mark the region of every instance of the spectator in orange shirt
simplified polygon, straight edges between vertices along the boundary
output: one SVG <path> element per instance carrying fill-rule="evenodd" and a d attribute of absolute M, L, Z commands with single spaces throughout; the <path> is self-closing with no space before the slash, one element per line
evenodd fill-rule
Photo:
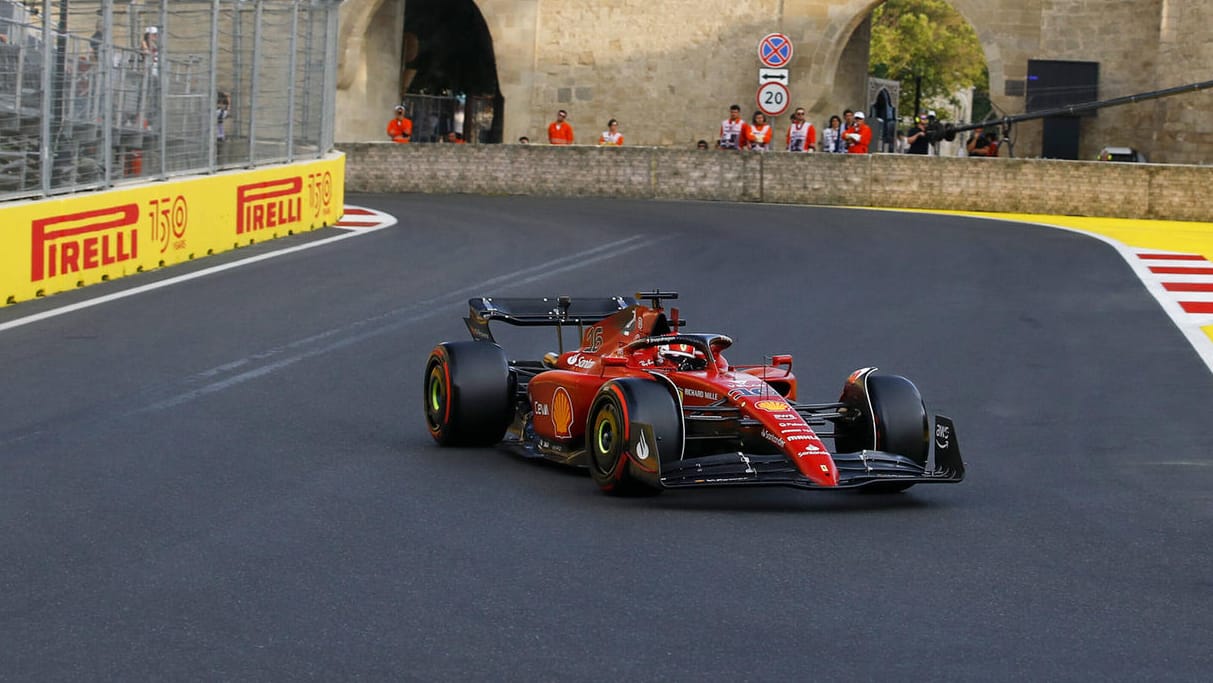
<path fill-rule="evenodd" d="M 395 117 L 387 123 L 387 134 L 392 141 L 398 143 L 410 143 L 413 127 L 412 121 L 406 117 L 405 107 L 398 105 L 395 108 Z"/>
<path fill-rule="evenodd" d="M 466 144 L 466 140 L 464 138 L 462 134 L 454 131 L 450 131 L 447 135 L 446 142 L 453 144 Z"/>
<path fill-rule="evenodd" d="M 773 135 L 772 127 L 767 121 L 766 115 L 760 111 L 754 111 L 751 124 L 743 127 L 743 134 L 745 142 L 744 148 L 756 151 L 768 151 Z"/>
<path fill-rule="evenodd" d="M 854 122 L 852 126 L 847 129 L 844 136 L 847 142 L 847 152 L 853 154 L 868 154 L 872 133 L 871 128 L 865 123 L 865 114 L 861 110 L 854 113 Z"/>
<path fill-rule="evenodd" d="M 564 109 L 557 112 L 557 119 L 548 126 L 549 143 L 553 145 L 572 145 L 574 142 L 574 134 L 572 126 L 567 121 L 567 113 Z"/>
<path fill-rule="evenodd" d="M 618 121 L 613 118 L 608 121 L 608 129 L 601 134 L 598 143 L 601 146 L 622 146 L 624 140 L 623 136 L 618 130 Z"/>

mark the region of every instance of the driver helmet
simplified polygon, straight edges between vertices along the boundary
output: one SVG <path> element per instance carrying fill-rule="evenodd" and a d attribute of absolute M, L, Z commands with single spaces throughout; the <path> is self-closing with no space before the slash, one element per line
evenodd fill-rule
<path fill-rule="evenodd" d="M 701 370 L 707 367 L 707 359 L 705 354 L 700 350 L 689 344 L 677 343 L 659 346 L 659 353 L 662 358 L 671 362 L 680 370 Z"/>

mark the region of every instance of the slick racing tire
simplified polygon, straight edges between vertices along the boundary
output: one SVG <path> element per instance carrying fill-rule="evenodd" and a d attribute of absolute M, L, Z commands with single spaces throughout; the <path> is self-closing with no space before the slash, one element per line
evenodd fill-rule
<path fill-rule="evenodd" d="M 436 442 L 443 446 L 487 446 L 501 441 L 512 419 L 512 401 L 513 385 L 508 360 L 501 347 L 491 342 L 466 341 L 441 343 L 432 352 L 426 365 L 424 380 L 424 411 L 429 432 Z"/>
<path fill-rule="evenodd" d="M 872 375 L 867 380 L 867 390 L 874 414 L 876 424 L 874 449 L 907 457 L 923 467 L 927 465 L 930 450 L 928 417 L 922 397 L 914 384 L 904 377 L 893 375 Z M 878 493 L 893 493 L 903 491 L 911 487 L 912 483 L 889 482 L 870 485 L 862 488 L 863 492 Z"/>
<path fill-rule="evenodd" d="M 660 483 L 661 461 L 678 460 L 682 456 L 683 440 L 683 422 L 678 404 L 666 387 L 653 380 L 626 378 L 607 383 L 600 389 L 591 406 L 588 416 L 586 432 L 588 467 L 595 482 L 603 493 L 614 496 L 649 496 L 658 494 L 664 489 Z"/>

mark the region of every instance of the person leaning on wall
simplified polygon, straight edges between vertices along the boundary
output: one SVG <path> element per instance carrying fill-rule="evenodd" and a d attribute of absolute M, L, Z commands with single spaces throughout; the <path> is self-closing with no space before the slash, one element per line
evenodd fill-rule
<path fill-rule="evenodd" d="M 607 129 L 600 136 L 598 142 L 598 146 L 622 146 L 624 139 L 623 134 L 619 132 L 619 127 L 617 119 L 611 118 L 607 124 Z"/>
<path fill-rule="evenodd" d="M 548 131 L 549 143 L 553 145 L 572 145 L 574 142 L 574 136 L 573 127 L 567 121 L 567 112 L 563 109 L 558 111 L 556 120 L 549 124 Z"/>
<path fill-rule="evenodd" d="M 413 127 L 412 121 L 406 115 L 406 111 L 405 107 L 401 105 L 397 105 L 394 110 L 395 114 L 394 118 L 389 121 L 386 128 L 387 134 L 392 142 L 404 144 L 411 142 Z"/>

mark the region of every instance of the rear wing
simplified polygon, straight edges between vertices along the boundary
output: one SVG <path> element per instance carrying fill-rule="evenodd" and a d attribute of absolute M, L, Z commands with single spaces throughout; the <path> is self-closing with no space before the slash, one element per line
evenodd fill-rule
<path fill-rule="evenodd" d="M 514 326 L 544 326 L 560 328 L 565 325 L 577 325 L 580 333 L 582 325 L 596 323 L 621 310 L 637 304 L 636 298 L 619 296 L 606 298 L 580 298 L 575 300 L 568 296 L 549 298 L 517 298 L 477 297 L 469 299 L 469 316 L 464 320 L 474 340 L 495 342 L 489 327 L 489 321 L 498 320 Z"/>

